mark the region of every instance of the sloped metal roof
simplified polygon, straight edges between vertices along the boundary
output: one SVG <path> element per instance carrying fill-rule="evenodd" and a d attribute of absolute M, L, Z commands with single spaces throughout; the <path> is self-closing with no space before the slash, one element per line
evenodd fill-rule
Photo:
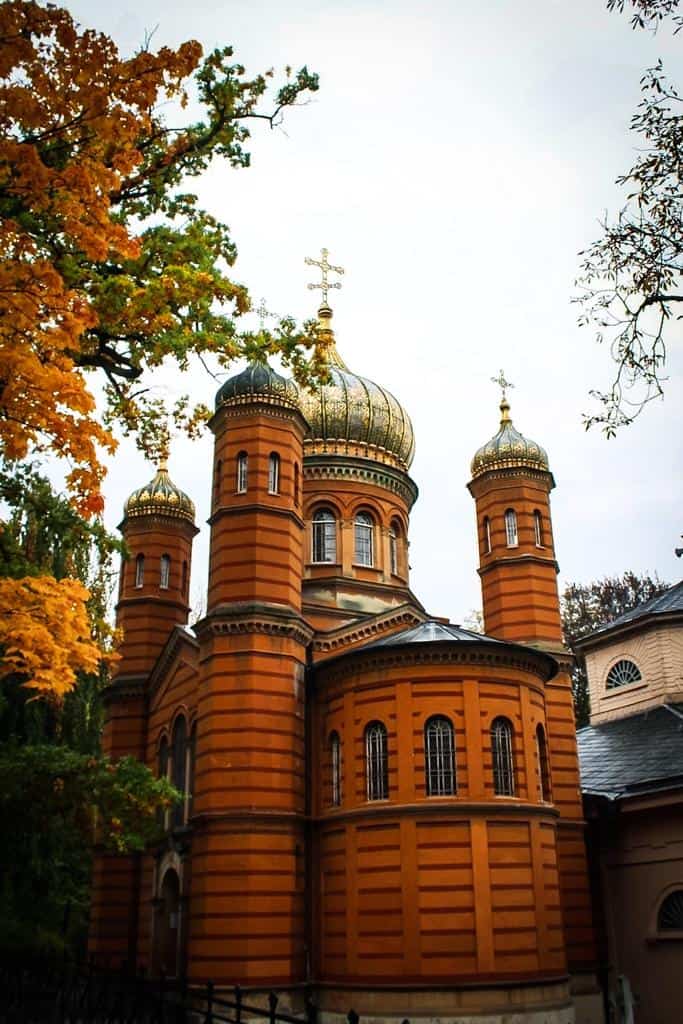
<path fill-rule="evenodd" d="M 613 620 L 587 636 L 581 638 L 578 642 L 579 647 L 584 640 L 588 640 L 608 632 L 614 628 L 638 621 L 647 617 L 675 612 L 683 612 L 683 580 L 670 588 L 664 593 L 647 601 L 628 611 L 623 613 Z"/>
<path fill-rule="evenodd" d="M 379 639 L 363 646 L 363 650 L 378 647 L 396 646 L 414 643 L 424 643 L 444 641 L 465 641 L 498 645 L 504 642 L 492 637 L 463 628 L 458 625 L 442 623 L 436 620 L 430 619 L 420 624 Z"/>

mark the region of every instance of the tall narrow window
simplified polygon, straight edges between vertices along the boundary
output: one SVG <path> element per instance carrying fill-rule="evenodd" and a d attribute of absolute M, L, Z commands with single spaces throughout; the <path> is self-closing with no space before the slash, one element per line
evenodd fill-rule
<path fill-rule="evenodd" d="M 328 509 L 319 509 L 314 513 L 312 524 L 312 558 L 313 562 L 331 563 L 336 561 L 336 521 L 332 512 Z"/>
<path fill-rule="evenodd" d="M 512 509 L 507 509 L 505 513 L 506 542 L 508 547 L 513 547 L 518 546 L 518 540 L 517 517 L 515 511 Z"/>
<path fill-rule="evenodd" d="M 161 779 L 167 779 L 169 770 L 169 748 L 167 738 L 163 737 L 159 745 L 158 758 L 158 777 Z M 160 827 L 168 829 L 169 821 L 168 809 L 160 808 L 157 814 L 157 821 Z"/>
<path fill-rule="evenodd" d="M 393 575 L 398 575 L 398 535 L 395 523 L 392 523 L 390 527 L 389 534 L 390 564 L 390 570 Z"/>
<path fill-rule="evenodd" d="M 338 807 L 341 803 L 341 751 L 339 735 L 336 731 L 333 731 L 330 736 L 329 744 L 330 748 L 331 791 L 332 805 Z"/>
<path fill-rule="evenodd" d="M 535 543 L 537 547 L 544 547 L 543 526 L 542 517 L 539 510 L 534 510 L 534 523 Z"/>
<path fill-rule="evenodd" d="M 373 566 L 373 547 L 374 523 L 370 514 L 366 512 L 360 512 L 356 514 L 355 523 L 355 562 L 360 565 L 367 566 Z"/>
<path fill-rule="evenodd" d="M 454 744 L 453 726 L 449 719 L 443 716 L 436 716 L 429 719 L 425 725 L 424 733 L 425 751 L 425 771 L 426 791 L 428 796 L 452 795 L 456 792 L 455 777 Z"/>
<path fill-rule="evenodd" d="M 512 746 L 512 726 L 508 719 L 498 716 L 491 724 L 491 744 L 493 763 L 493 773 L 494 791 L 496 795 L 514 796 L 514 770 Z"/>
<path fill-rule="evenodd" d="M 388 799 L 388 766 L 387 743 L 387 730 L 382 722 L 372 722 L 366 727 L 365 734 L 366 758 L 366 792 L 368 801 Z"/>
<path fill-rule="evenodd" d="M 550 776 L 547 745 L 545 734 L 543 727 L 540 723 L 536 730 L 537 751 L 539 772 L 539 785 L 540 797 L 543 802 L 551 802 L 551 793 Z"/>
<path fill-rule="evenodd" d="M 298 463 L 294 463 L 294 504 L 298 507 L 300 503 L 300 471 Z"/>
<path fill-rule="evenodd" d="M 237 459 L 237 464 L 236 487 L 237 493 L 246 493 L 248 482 L 248 457 L 247 453 L 243 451 L 238 454 Z"/>
<path fill-rule="evenodd" d="M 189 741 L 187 747 L 187 784 L 186 807 L 186 822 L 192 813 L 194 798 L 195 774 L 196 742 L 197 725 L 195 720 L 192 726 Z"/>
<path fill-rule="evenodd" d="M 160 562 L 160 589 L 168 589 L 170 584 L 171 557 L 167 554 L 162 554 Z"/>
<path fill-rule="evenodd" d="M 279 494 L 280 461 L 280 456 L 276 453 L 272 452 L 269 457 L 268 494 Z"/>
<path fill-rule="evenodd" d="M 188 586 L 188 564 L 185 559 L 182 564 L 182 575 L 181 590 L 183 595 L 187 596 Z"/>
<path fill-rule="evenodd" d="M 187 733 L 185 718 L 181 715 L 176 720 L 173 731 L 172 740 L 172 762 L 171 779 L 173 786 L 184 796 L 186 792 L 187 770 L 186 757 Z M 184 800 L 174 805 L 172 812 L 173 827 L 180 827 L 184 823 L 185 809 Z"/>
<path fill-rule="evenodd" d="M 138 554 L 136 559 L 135 588 L 141 588 L 144 583 L 144 566 L 145 558 L 143 554 Z"/>
<path fill-rule="evenodd" d="M 222 477 L 222 460 L 219 459 L 216 464 L 214 478 L 214 505 L 220 501 L 220 496 Z"/>
<path fill-rule="evenodd" d="M 487 554 L 491 552 L 492 548 L 491 541 L 491 537 L 490 520 L 488 516 L 486 516 L 483 521 L 484 533 L 484 553 Z"/>

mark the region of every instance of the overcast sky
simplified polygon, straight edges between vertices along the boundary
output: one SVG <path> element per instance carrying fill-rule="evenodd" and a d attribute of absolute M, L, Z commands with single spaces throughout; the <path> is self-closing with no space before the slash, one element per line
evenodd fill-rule
<path fill-rule="evenodd" d="M 412 586 L 429 611 L 461 622 L 480 602 L 473 503 L 466 489 L 472 453 L 497 430 L 499 394 L 490 379 L 501 367 L 516 386 L 510 395 L 515 426 L 547 448 L 556 482 L 552 510 L 562 584 L 635 569 L 678 580 L 682 563 L 672 554 L 683 528 L 680 479 L 683 345 L 670 364 L 666 396 L 613 441 L 582 427 L 582 414 L 590 409 L 589 388 L 608 388 L 612 369 L 606 349 L 597 347 L 590 330 L 576 327 L 578 309 L 569 303 L 582 249 L 599 234 L 598 218 L 624 201 L 613 180 L 632 165 L 636 140 L 627 127 L 639 97 L 639 75 L 659 56 L 682 87 L 681 38 L 631 31 L 626 17 L 606 13 L 604 0 L 429 0 L 387 3 L 296 0 L 284 2 L 181 0 L 69 0 L 67 6 L 83 24 L 106 31 L 127 54 L 156 26 L 154 47 L 197 37 L 206 49 L 230 43 L 249 72 L 305 63 L 320 74 L 321 88 L 309 105 L 287 113 L 283 132 L 255 126 L 251 170 L 234 171 L 218 161 L 198 186 L 204 206 L 231 226 L 240 253 L 234 274 L 274 311 L 304 319 L 315 312 L 317 294 L 305 289 L 312 276 L 303 259 L 328 246 L 331 260 L 346 267 L 342 291 L 331 293 L 339 348 L 351 369 L 388 387 L 410 411 L 417 437 L 417 454 L 410 473 L 421 490 L 411 521 Z M 175 442 L 170 466 L 173 479 L 195 499 L 202 531 L 195 544 L 192 598 L 199 603 L 206 578 L 211 450 L 209 438 L 200 443 Z M 141 457 L 125 442 L 106 479 L 107 522 L 117 524 L 125 495 L 152 475 Z M 165 384 L 211 403 L 217 384 L 199 371 L 185 382 L 164 375 Z"/>

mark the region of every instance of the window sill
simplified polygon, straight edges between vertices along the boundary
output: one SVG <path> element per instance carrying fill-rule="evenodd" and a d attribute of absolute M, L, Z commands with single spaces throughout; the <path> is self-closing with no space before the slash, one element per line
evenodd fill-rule
<path fill-rule="evenodd" d="M 603 690 L 602 699 L 606 699 L 626 693 L 637 692 L 637 691 L 647 689 L 648 685 L 647 681 L 639 681 L 627 684 Z"/>

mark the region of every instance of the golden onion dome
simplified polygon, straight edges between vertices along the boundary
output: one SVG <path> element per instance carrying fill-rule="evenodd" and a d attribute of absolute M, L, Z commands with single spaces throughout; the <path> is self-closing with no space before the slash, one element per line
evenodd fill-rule
<path fill-rule="evenodd" d="M 315 389 L 300 388 L 300 407 L 309 426 L 304 443 L 304 455 L 332 454 L 367 458 L 407 470 L 413 459 L 415 447 L 413 428 L 408 414 L 392 394 L 377 384 L 350 371 L 337 351 L 331 326 L 332 311 L 327 305 L 319 309 L 319 335 L 325 345 L 329 380 Z"/>
<path fill-rule="evenodd" d="M 126 501 L 124 507 L 124 516 L 129 519 L 149 515 L 163 515 L 186 520 L 194 525 L 195 507 L 191 499 L 172 482 L 168 473 L 166 462 L 162 460 L 154 477 L 148 484 L 134 491 Z"/>
<path fill-rule="evenodd" d="M 549 472 L 549 463 L 547 454 L 543 448 L 534 441 L 526 438 L 514 427 L 509 414 L 510 405 L 504 396 L 500 405 L 501 417 L 500 428 L 496 435 L 484 445 L 477 450 L 471 464 L 472 479 L 476 478 L 491 470 L 515 468 L 526 468 L 540 471 Z"/>

